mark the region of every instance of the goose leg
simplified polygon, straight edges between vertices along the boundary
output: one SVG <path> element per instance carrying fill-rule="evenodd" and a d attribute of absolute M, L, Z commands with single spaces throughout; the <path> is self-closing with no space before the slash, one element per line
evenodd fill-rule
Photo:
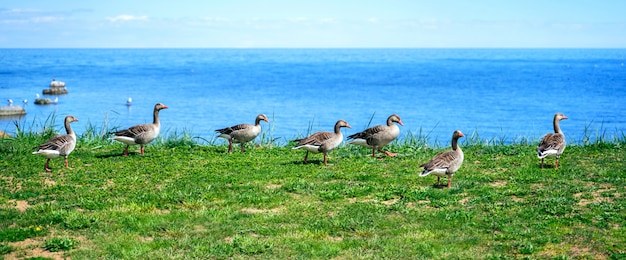
<path fill-rule="evenodd" d="M 144 154 L 144 145 L 140 145 L 140 149 L 142 157 Z"/>
<path fill-rule="evenodd" d="M 326 166 L 327 164 L 327 156 L 325 152 L 324 155 L 324 160 L 323 161 Z"/>
<path fill-rule="evenodd" d="M 440 185 L 440 178 L 441 177 L 437 176 L 437 187 L 441 186 Z"/>
<path fill-rule="evenodd" d="M 384 151 L 379 149 L 378 151 L 382 153 L 383 153 L 388 156 L 393 157 L 397 156 L 398 155 L 387 151 Z"/>
<path fill-rule="evenodd" d="M 240 145 L 241 145 L 241 152 L 244 153 L 245 153 L 245 149 L 243 141 Z"/>
<path fill-rule="evenodd" d="M 542 158 L 541 161 L 540 168 L 543 169 L 544 162 L 544 158 Z"/>
<path fill-rule="evenodd" d="M 52 170 L 49 168 L 49 163 L 50 159 L 48 158 L 46 162 L 44 167 L 45 171 L 49 171 L 48 172 Z"/>
<path fill-rule="evenodd" d="M 228 139 L 229 145 L 228 152 L 231 153 L 232 151 L 232 140 L 230 139 Z"/>
<path fill-rule="evenodd" d="M 129 145 L 127 145 L 123 153 L 124 156 L 128 156 L 128 153 Z"/>
<path fill-rule="evenodd" d="M 451 182 L 452 176 L 449 176 L 448 179 L 448 183 L 447 187 L 450 188 L 451 186 Z"/>
<path fill-rule="evenodd" d="M 560 159 L 556 158 L 556 167 L 554 168 L 559 169 L 559 160 Z"/>
<path fill-rule="evenodd" d="M 372 157 L 375 157 L 375 152 L 376 148 L 372 148 Z"/>
<path fill-rule="evenodd" d="M 65 160 L 65 164 L 67 169 L 69 166 L 68 159 L 66 156 Z"/>
<path fill-rule="evenodd" d="M 307 151 L 304 158 L 303 164 L 307 164 L 307 161 L 309 152 Z"/>

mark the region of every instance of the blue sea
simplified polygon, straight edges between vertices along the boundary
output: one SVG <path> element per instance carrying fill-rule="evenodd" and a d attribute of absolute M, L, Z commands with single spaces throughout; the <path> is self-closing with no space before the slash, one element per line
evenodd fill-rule
<path fill-rule="evenodd" d="M 164 135 L 187 132 L 200 140 L 215 141 L 215 129 L 242 123 L 252 123 L 257 114 L 264 113 L 272 120 L 270 124 L 263 123 L 264 134 L 280 143 L 317 131 L 330 131 L 338 119 L 346 119 L 354 128 L 342 130 L 347 135 L 384 122 L 390 114 L 399 113 L 405 125 L 401 129 L 401 139 L 413 135 L 427 136 L 429 143 L 447 146 L 453 131 L 457 129 L 483 140 L 498 140 L 508 142 L 539 139 L 544 134 L 552 131 L 552 117 L 558 111 L 570 117 L 560 124 L 569 142 L 582 143 L 586 136 L 624 136 L 626 127 L 626 49 L 0 49 L 0 100 L 13 99 L 13 105 L 26 106 L 27 116 L 15 118 L 0 118 L 0 130 L 15 134 L 15 120 L 26 129 L 38 130 L 50 115 L 55 115 L 57 131 L 62 132 L 62 117 L 72 114 L 80 120 L 72 125 L 80 136 L 89 127 L 125 128 L 137 124 L 151 122 L 153 105 L 159 101 L 170 107 L 160 113 Z M 35 96 L 47 88 L 53 78 L 66 83 L 69 94 L 58 96 L 58 105 L 34 105 Z M 125 106 L 129 96 L 133 99 L 132 106 Z"/>

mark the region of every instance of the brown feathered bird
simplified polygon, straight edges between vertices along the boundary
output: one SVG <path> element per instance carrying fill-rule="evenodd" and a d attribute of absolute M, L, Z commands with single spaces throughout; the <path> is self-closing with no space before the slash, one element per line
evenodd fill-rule
<path fill-rule="evenodd" d="M 241 153 L 245 152 L 244 144 L 256 138 L 260 133 L 262 129 L 261 128 L 260 121 L 270 122 L 265 114 L 260 114 L 256 117 L 254 125 L 246 124 L 240 124 L 229 127 L 216 130 L 214 130 L 220 134 L 218 137 L 227 139 L 229 143 L 228 153 L 232 152 L 232 143 L 240 143 Z"/>
<path fill-rule="evenodd" d="M 396 154 L 386 151 L 380 149 L 397 138 L 400 132 L 399 127 L 393 123 L 397 123 L 403 126 L 403 123 L 399 115 L 393 114 L 387 118 L 387 122 L 386 125 L 378 125 L 367 129 L 361 132 L 348 136 L 348 140 L 353 140 L 348 143 L 363 146 L 372 149 L 372 157 L 375 157 L 375 151 L 377 150 L 382 153 L 388 156 L 396 156 Z"/>
<path fill-rule="evenodd" d="M 544 158 L 553 156 L 556 157 L 555 169 L 559 169 L 559 159 L 561 155 L 566 147 L 566 142 L 565 137 L 562 131 L 561 132 L 559 121 L 569 118 L 561 113 L 555 113 L 553 120 L 554 133 L 549 133 L 544 136 L 541 141 L 537 148 L 537 155 L 541 160 L 541 168 L 543 168 L 544 162 Z"/>
<path fill-rule="evenodd" d="M 52 171 L 49 167 L 49 163 L 50 159 L 61 157 L 65 157 L 65 163 L 66 167 L 69 167 L 68 158 L 69 154 L 73 151 L 76 145 L 77 139 L 75 134 L 70 125 L 70 123 L 79 121 L 78 119 L 71 115 L 65 117 L 64 124 L 67 134 L 54 137 L 50 139 L 46 142 L 38 147 L 38 151 L 32 153 L 35 154 L 39 154 L 47 158 L 44 168 L 47 171 Z"/>
<path fill-rule="evenodd" d="M 144 124 L 136 125 L 124 130 L 117 131 L 111 139 L 124 143 L 126 147 L 123 153 L 125 157 L 128 156 L 128 150 L 130 145 L 135 145 L 139 144 L 141 148 L 140 149 L 141 155 L 144 155 L 144 145 L 151 142 L 158 136 L 160 132 L 160 128 L 159 111 L 163 109 L 167 109 L 168 107 L 162 103 L 158 103 L 154 105 L 153 116 L 153 124 Z"/>
<path fill-rule="evenodd" d="M 334 127 L 334 132 L 317 132 L 305 138 L 301 139 L 293 140 L 299 144 L 291 149 L 304 149 L 307 151 L 304 158 L 303 163 L 306 164 L 307 162 L 309 152 L 318 153 L 324 153 L 324 164 L 327 164 L 327 153 L 339 146 L 343 140 L 343 136 L 340 130 L 341 126 L 342 127 L 352 128 L 346 121 L 342 120 L 338 120 Z"/>
<path fill-rule="evenodd" d="M 451 186 L 451 180 L 456 171 L 460 168 L 463 162 L 464 158 L 464 154 L 462 150 L 458 145 L 458 138 L 465 136 L 459 129 L 453 132 L 451 144 L 452 150 L 440 153 L 433 157 L 433 159 L 428 162 L 421 165 L 424 169 L 419 176 L 422 177 L 432 174 L 437 175 L 437 186 L 440 186 L 440 177 L 448 176 L 448 182 L 447 187 L 450 188 Z"/>

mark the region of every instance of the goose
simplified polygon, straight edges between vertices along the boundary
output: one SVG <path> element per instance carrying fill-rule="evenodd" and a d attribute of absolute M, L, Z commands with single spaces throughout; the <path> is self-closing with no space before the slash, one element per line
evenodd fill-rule
<path fill-rule="evenodd" d="M 394 124 L 394 122 L 404 126 L 404 125 L 399 115 L 395 114 L 391 114 L 387 119 L 387 125 L 380 125 L 369 128 L 361 132 L 348 136 L 348 140 L 353 140 L 348 143 L 351 144 L 358 145 L 373 149 L 372 150 L 372 157 L 375 157 L 375 151 L 377 150 L 383 153 L 388 156 L 394 157 L 396 154 L 386 151 L 381 150 L 381 148 L 394 140 L 398 136 L 400 131 L 398 126 Z"/>
<path fill-rule="evenodd" d="M 240 143 L 241 152 L 244 153 L 245 149 L 244 144 L 254 139 L 259 135 L 261 131 L 261 127 L 260 122 L 262 120 L 269 123 L 268 117 L 264 114 L 260 114 L 256 117 L 254 125 L 246 124 L 239 124 L 229 127 L 216 130 L 215 131 L 220 134 L 217 138 L 224 138 L 228 141 L 229 145 L 228 152 L 232 152 L 232 143 Z"/>
<path fill-rule="evenodd" d="M 341 126 L 342 127 L 352 128 L 345 120 L 338 120 L 334 127 L 334 132 L 317 132 L 305 138 L 301 139 L 293 140 L 299 144 L 291 149 L 304 149 L 307 151 L 304 158 L 303 163 L 307 165 L 307 161 L 309 152 L 316 153 L 323 153 L 324 155 L 323 163 L 326 165 L 327 163 L 327 153 L 331 151 L 340 145 L 343 139 L 343 136 L 340 130 Z"/>
<path fill-rule="evenodd" d="M 559 159 L 564 150 L 566 146 L 566 142 L 565 137 L 562 131 L 561 131 L 559 122 L 564 119 L 568 119 L 569 118 L 561 113 L 556 113 L 553 119 L 553 123 L 554 133 L 549 133 L 544 136 L 541 141 L 537 148 L 537 155 L 541 160 L 541 168 L 543 168 L 544 162 L 544 158 L 551 156 L 556 156 L 556 161 L 555 168 L 558 169 L 559 167 Z"/>
<path fill-rule="evenodd" d="M 130 145 L 134 145 L 139 144 L 141 148 L 140 149 L 142 157 L 144 154 L 144 145 L 149 143 L 155 139 L 159 135 L 160 131 L 159 111 L 163 109 L 167 109 L 168 107 L 162 103 L 158 103 L 154 105 L 153 118 L 153 124 L 144 124 L 136 125 L 124 130 L 117 131 L 111 139 L 124 143 L 126 147 L 123 153 L 125 157 L 128 156 L 128 150 Z"/>
<path fill-rule="evenodd" d="M 419 176 L 422 177 L 432 174 L 437 175 L 437 186 L 440 186 L 440 177 L 448 175 L 448 182 L 447 187 L 450 188 L 451 186 L 451 180 L 456 171 L 460 168 L 462 164 L 464 159 L 464 155 L 462 149 L 458 145 L 458 138 L 465 136 L 459 129 L 453 132 L 451 144 L 452 150 L 448 151 L 442 152 L 433 157 L 430 161 L 419 166 L 424 168 L 424 169 Z"/>
<path fill-rule="evenodd" d="M 132 104 L 132 99 L 130 96 L 127 100 L 126 104 L 127 106 L 131 106 Z"/>
<path fill-rule="evenodd" d="M 64 124 L 67 134 L 54 137 L 50 139 L 45 143 L 38 146 L 38 150 L 31 154 L 39 154 L 47 158 L 44 168 L 47 171 L 52 171 L 49 167 L 49 161 L 54 158 L 57 158 L 62 156 L 65 158 L 65 162 L 66 168 L 69 167 L 68 158 L 69 154 L 73 151 L 76 145 L 76 136 L 70 125 L 70 123 L 79 121 L 78 119 L 71 115 L 65 117 Z"/>

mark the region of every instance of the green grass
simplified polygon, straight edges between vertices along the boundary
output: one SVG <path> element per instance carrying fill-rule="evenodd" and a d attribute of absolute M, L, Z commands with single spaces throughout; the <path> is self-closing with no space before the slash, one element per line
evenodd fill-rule
<path fill-rule="evenodd" d="M 104 258 L 145 259 L 197 258 L 205 259 L 255 258 L 340 259 L 379 258 L 394 259 L 421 258 L 430 259 L 507 258 L 622 259 L 626 257 L 626 205 L 625 201 L 626 167 L 623 136 L 612 141 L 569 146 L 561 159 L 561 169 L 540 169 L 533 141 L 505 144 L 496 139 L 483 143 L 477 138 L 468 138 L 462 142 L 466 162 L 454 178 L 450 189 L 435 188 L 436 176 L 420 178 L 418 165 L 446 148 L 430 147 L 421 131 L 385 148 L 399 154 L 397 158 L 372 159 L 367 150 L 352 146 L 341 147 L 330 153 L 328 166 L 321 165 L 322 155 L 309 155 L 310 164 L 301 164 L 305 152 L 291 150 L 288 145 L 275 145 L 272 136 L 266 136 L 261 145 L 248 145 L 247 153 L 227 154 L 225 145 L 195 139 L 185 132 L 164 136 L 146 147 L 146 155 L 141 157 L 136 146 L 130 157 L 120 156 L 124 145 L 106 140 L 105 132 L 94 127 L 82 136 L 77 148 L 70 156 L 70 168 L 65 168 L 61 158 L 51 161 L 52 172 L 42 171 L 45 158 L 31 154 L 33 148 L 54 134 L 48 130 L 36 132 L 20 131 L 16 138 L 0 140 L 0 257 L 13 258 L 38 257 L 37 250 L 56 251 L 61 256 L 76 259 L 100 259 Z"/>

